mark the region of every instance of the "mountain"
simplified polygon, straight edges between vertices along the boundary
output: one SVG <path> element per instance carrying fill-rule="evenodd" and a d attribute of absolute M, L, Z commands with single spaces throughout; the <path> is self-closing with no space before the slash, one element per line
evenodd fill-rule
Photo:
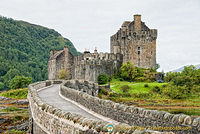
<path fill-rule="evenodd" d="M 176 69 L 170 72 L 182 72 L 183 71 L 185 66 L 182 67 L 177 69 Z M 200 64 L 194 66 L 198 69 L 200 69 Z M 187 67 L 189 66 L 191 65 L 187 65 Z"/>
<path fill-rule="evenodd" d="M 64 46 L 68 46 L 73 55 L 77 55 L 79 54 L 73 45 L 71 41 L 61 36 L 59 33 L 52 29 L 22 21 L 18 21 L 8 18 L 4 17 L 0 17 L 0 90 L 3 88 L 8 88 L 9 81 L 16 75 L 22 75 L 28 77 L 32 77 L 33 82 L 38 81 L 45 80 L 47 79 L 48 65 L 49 54 L 50 50 L 59 50 L 64 48 Z"/>

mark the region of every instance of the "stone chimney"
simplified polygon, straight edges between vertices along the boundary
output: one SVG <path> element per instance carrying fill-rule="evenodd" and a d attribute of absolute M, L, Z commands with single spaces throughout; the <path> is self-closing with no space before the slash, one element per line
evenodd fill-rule
<path fill-rule="evenodd" d="M 67 53 L 69 52 L 69 48 L 66 46 L 64 46 L 64 52 Z"/>
<path fill-rule="evenodd" d="M 140 31 L 141 29 L 141 15 L 137 14 L 135 14 L 134 17 L 134 25 L 135 31 Z"/>
<path fill-rule="evenodd" d="M 50 56 L 53 56 L 53 50 L 50 50 Z"/>

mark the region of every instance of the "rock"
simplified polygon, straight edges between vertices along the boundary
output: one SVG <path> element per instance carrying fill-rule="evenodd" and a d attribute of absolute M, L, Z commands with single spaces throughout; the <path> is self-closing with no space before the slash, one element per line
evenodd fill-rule
<path fill-rule="evenodd" d="M 0 96 L 0 101 L 11 100 L 10 98 L 6 97 Z"/>

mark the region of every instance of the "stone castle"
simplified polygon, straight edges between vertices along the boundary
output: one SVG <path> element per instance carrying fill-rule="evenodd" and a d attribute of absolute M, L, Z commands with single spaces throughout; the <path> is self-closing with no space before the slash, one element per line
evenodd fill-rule
<path fill-rule="evenodd" d="M 104 74 L 111 75 L 118 71 L 122 64 L 122 63 L 131 62 L 136 66 L 143 68 L 154 68 L 155 70 L 156 64 L 156 49 L 157 29 L 150 29 L 146 26 L 144 22 L 141 21 L 141 15 L 134 15 L 134 21 L 125 21 L 117 32 L 117 33 L 111 36 L 110 41 L 110 53 L 98 53 L 96 49 L 95 49 L 93 54 L 88 51 L 86 51 L 82 54 L 78 56 L 73 56 L 67 47 L 64 48 L 64 50 L 56 51 L 50 51 L 50 58 L 48 62 L 48 79 L 53 80 L 58 79 L 58 75 L 59 71 L 65 69 L 68 73 L 68 79 L 80 79 L 97 82 L 97 77 L 98 79 L 99 74 Z"/>

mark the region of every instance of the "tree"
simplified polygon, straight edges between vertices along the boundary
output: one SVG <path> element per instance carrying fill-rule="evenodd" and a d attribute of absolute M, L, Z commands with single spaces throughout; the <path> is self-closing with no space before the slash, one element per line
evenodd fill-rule
<path fill-rule="evenodd" d="M 1 92 L 4 88 L 4 83 L 0 82 L 0 90 Z"/>
<path fill-rule="evenodd" d="M 24 88 L 28 86 L 28 85 L 32 83 L 32 78 L 30 77 L 19 76 L 15 76 L 10 82 L 9 87 L 12 89 Z"/>
<path fill-rule="evenodd" d="M 135 78 L 138 74 L 137 66 L 136 68 L 132 62 L 127 62 L 129 63 L 123 63 L 123 64 L 120 69 L 120 76 L 125 80 L 134 80 Z"/>
<path fill-rule="evenodd" d="M 60 70 L 58 74 L 58 79 L 67 79 L 68 78 L 68 74 L 67 70 L 63 69 L 64 70 Z"/>
<path fill-rule="evenodd" d="M 100 74 L 98 77 L 98 84 L 106 84 L 107 83 L 109 79 L 107 75 L 105 74 Z"/>

